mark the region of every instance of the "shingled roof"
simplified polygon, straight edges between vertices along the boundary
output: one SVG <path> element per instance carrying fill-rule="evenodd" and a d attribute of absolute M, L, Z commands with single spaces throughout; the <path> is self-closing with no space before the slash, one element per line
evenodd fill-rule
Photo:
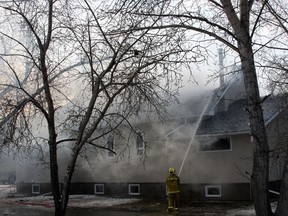
<path fill-rule="evenodd" d="M 199 127 L 197 131 L 197 135 L 213 135 L 226 134 L 245 133 L 249 133 L 250 131 L 248 115 L 247 111 L 245 109 L 246 103 L 244 99 L 239 99 L 241 100 L 237 100 L 230 104 L 228 110 L 226 111 L 219 112 L 212 116 L 204 116 Z M 269 124 L 273 119 L 277 117 L 281 110 L 287 106 L 287 95 L 280 95 L 276 96 L 271 96 L 267 98 L 263 102 L 262 106 L 264 114 L 264 120 L 265 124 Z"/>

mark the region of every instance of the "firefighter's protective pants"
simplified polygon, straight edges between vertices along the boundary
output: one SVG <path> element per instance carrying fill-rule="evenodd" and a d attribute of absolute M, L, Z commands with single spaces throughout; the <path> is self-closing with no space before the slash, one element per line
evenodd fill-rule
<path fill-rule="evenodd" d="M 176 210 L 176 212 L 179 208 L 180 200 L 180 194 L 179 192 L 177 193 L 168 193 L 168 211 L 171 211 Z"/>

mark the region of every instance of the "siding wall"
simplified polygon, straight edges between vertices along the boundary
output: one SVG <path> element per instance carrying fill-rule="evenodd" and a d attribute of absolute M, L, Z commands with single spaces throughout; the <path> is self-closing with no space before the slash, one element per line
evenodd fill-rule
<path fill-rule="evenodd" d="M 221 197 L 206 197 L 205 192 L 205 187 L 211 184 L 181 184 L 181 199 L 185 200 L 198 201 L 235 201 L 251 200 L 250 191 L 250 184 L 246 183 L 239 183 L 235 184 L 216 184 L 221 187 Z M 150 198 L 151 199 L 157 198 L 158 199 L 166 199 L 166 187 L 164 183 L 139 183 L 140 187 L 140 195 L 129 195 L 129 191 L 128 187 L 129 183 L 104 183 L 104 187 L 105 193 L 102 195 L 97 195 L 97 196 L 120 197 Z M 70 194 L 87 194 L 94 195 L 94 183 L 72 183 L 71 188 Z M 32 183 L 17 183 L 17 193 L 29 195 L 33 195 L 32 192 Z M 48 194 L 51 192 L 51 188 L 50 184 L 40 183 L 40 194 Z"/>
<path fill-rule="evenodd" d="M 131 183 L 136 183 L 140 185 L 140 193 L 139 197 L 159 197 L 165 198 L 165 183 L 167 172 L 170 167 L 174 167 L 177 173 L 179 172 L 187 150 L 188 146 L 191 141 L 191 132 L 193 132 L 189 125 L 185 125 L 184 121 L 180 121 L 171 126 L 170 130 L 180 128 L 173 133 L 173 136 L 164 136 L 167 128 L 159 124 L 144 123 L 138 125 L 138 129 L 143 132 L 146 145 L 145 154 L 140 156 L 136 154 L 136 147 L 135 143 L 136 137 L 131 136 L 128 143 L 116 136 L 115 143 L 115 150 L 118 154 L 114 157 L 108 157 L 107 151 L 96 150 L 91 147 L 86 148 L 88 160 L 80 159 L 76 168 L 72 181 L 71 194 L 94 194 L 94 184 L 99 183 L 104 184 L 105 190 L 104 196 L 122 197 L 129 196 L 128 191 L 128 185 Z M 183 167 L 180 176 L 182 191 L 181 195 L 184 199 L 199 200 L 250 200 L 250 190 L 249 175 L 251 174 L 252 160 L 252 155 L 250 143 L 250 138 L 248 134 L 230 136 L 232 149 L 227 151 L 199 152 L 197 138 L 193 140 Z M 41 185 L 41 194 L 50 192 L 49 177 L 49 170 L 41 166 L 36 166 L 36 160 L 23 163 L 17 170 L 17 191 L 20 193 L 31 193 L 31 183 L 32 181 Z M 205 185 L 215 185 L 221 187 L 221 197 L 205 197 Z M 59 163 L 60 182 L 63 178 L 65 173 L 63 163 Z M 59 156 L 67 160 L 68 151 L 63 151 Z M 104 138 L 101 142 L 105 143 Z M 278 179 L 272 178 L 273 181 Z"/>

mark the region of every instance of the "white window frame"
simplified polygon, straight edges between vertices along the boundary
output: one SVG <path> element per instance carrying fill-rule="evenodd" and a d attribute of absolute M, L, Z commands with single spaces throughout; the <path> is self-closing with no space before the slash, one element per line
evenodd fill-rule
<path fill-rule="evenodd" d="M 40 184 L 34 184 L 33 182 L 32 186 L 31 190 L 32 188 L 32 194 L 40 194 Z M 38 187 L 39 190 L 38 191 L 34 191 L 36 190 L 33 188 Z"/>
<path fill-rule="evenodd" d="M 128 191 L 129 195 L 140 195 L 140 190 L 140 184 L 129 184 L 128 187 Z M 131 188 L 132 189 L 131 187 L 138 187 L 138 190 L 139 192 L 135 193 L 136 192 L 132 192 Z"/>
<path fill-rule="evenodd" d="M 232 140 L 231 136 L 227 137 L 223 137 L 225 136 L 221 137 L 212 137 L 210 138 L 223 139 L 229 139 L 230 148 L 228 149 L 211 150 L 201 150 L 200 148 L 201 142 L 202 140 L 202 142 L 206 140 L 206 138 L 202 139 L 200 137 L 198 147 L 198 152 L 223 152 L 232 151 Z"/>
<path fill-rule="evenodd" d="M 113 151 L 114 151 L 115 148 L 114 137 L 113 135 L 109 135 L 107 141 L 107 148 Z M 108 150 L 107 156 L 110 158 L 114 158 L 115 156 L 115 154 L 113 152 L 109 151 Z M 112 149 L 111 147 L 110 145 L 109 147 L 110 143 L 112 143 Z"/>
<path fill-rule="evenodd" d="M 144 155 L 145 151 L 145 144 L 144 137 L 144 133 L 140 131 L 139 130 L 136 134 L 136 139 L 135 143 L 136 147 L 136 153 L 139 157 L 140 156 Z M 142 142 L 141 140 L 142 146 L 139 147 L 138 144 L 139 139 L 140 139 L 139 137 L 141 137 Z"/>
<path fill-rule="evenodd" d="M 222 190 L 221 186 L 217 185 L 208 185 L 210 186 L 205 186 L 205 197 L 221 197 L 222 195 Z M 209 194 L 209 189 L 210 189 L 213 188 L 217 188 L 219 190 L 219 194 Z"/>
<path fill-rule="evenodd" d="M 105 192 L 104 184 L 94 184 L 94 194 L 103 195 Z M 103 188 L 103 191 L 97 191 L 97 187 L 99 187 L 99 186 Z"/>

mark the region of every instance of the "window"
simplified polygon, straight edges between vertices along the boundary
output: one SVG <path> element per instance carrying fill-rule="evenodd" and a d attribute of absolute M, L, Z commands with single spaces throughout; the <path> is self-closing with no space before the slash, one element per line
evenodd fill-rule
<path fill-rule="evenodd" d="M 200 140 L 199 147 L 199 151 L 224 151 L 231 150 L 231 145 L 230 138 L 227 138 L 211 137 L 209 138 Z"/>
<path fill-rule="evenodd" d="M 40 184 L 32 184 L 32 194 L 40 194 Z"/>
<path fill-rule="evenodd" d="M 138 184 L 130 184 L 128 185 L 129 191 L 129 195 L 140 195 L 140 185 Z"/>
<path fill-rule="evenodd" d="M 137 155 L 144 155 L 145 145 L 144 141 L 143 134 L 142 132 L 138 132 L 136 138 L 136 147 Z"/>
<path fill-rule="evenodd" d="M 108 138 L 107 143 L 107 148 L 113 151 L 114 151 L 114 138 L 111 134 Z M 108 151 L 108 157 L 114 157 L 114 153 L 110 151 Z"/>
<path fill-rule="evenodd" d="M 208 197 L 221 197 L 221 186 L 205 186 L 205 196 Z"/>
<path fill-rule="evenodd" d="M 94 184 L 94 194 L 104 194 L 104 184 Z"/>

